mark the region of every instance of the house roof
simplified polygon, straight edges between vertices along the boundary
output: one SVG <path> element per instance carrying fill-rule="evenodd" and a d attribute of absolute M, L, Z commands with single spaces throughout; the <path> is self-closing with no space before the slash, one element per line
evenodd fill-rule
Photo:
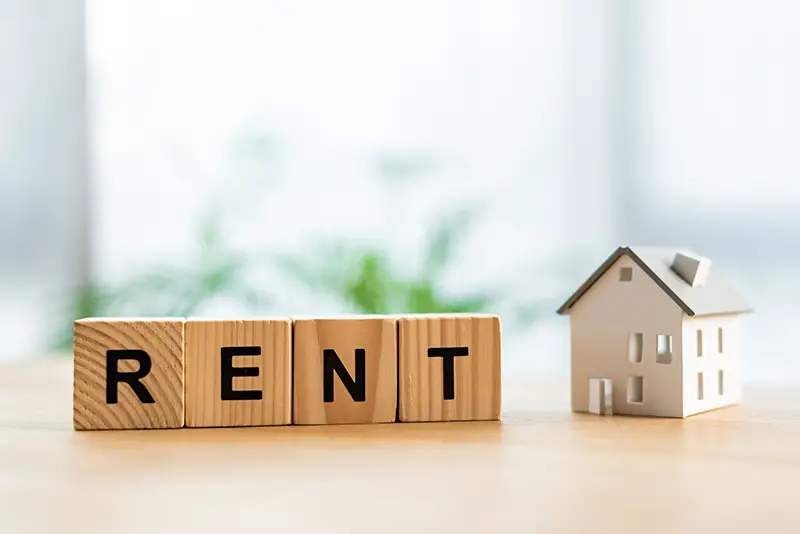
<path fill-rule="evenodd" d="M 676 253 L 685 251 L 675 249 L 656 247 L 619 247 L 608 258 L 577 290 L 558 310 L 558 314 L 567 314 L 572 307 L 607 270 L 615 262 L 623 255 L 627 255 L 689 316 L 696 316 L 751 312 L 752 308 L 739 293 L 722 278 L 713 267 L 704 286 L 693 287 L 672 270 L 671 265 Z"/>

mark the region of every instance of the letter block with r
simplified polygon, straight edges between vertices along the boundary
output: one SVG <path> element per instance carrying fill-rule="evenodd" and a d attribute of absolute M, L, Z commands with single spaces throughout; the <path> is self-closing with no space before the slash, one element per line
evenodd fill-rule
<path fill-rule="evenodd" d="M 74 427 L 79 430 L 130 429 L 181 428 L 184 423 L 184 319 L 82 319 L 74 323 L 74 358 L 73 419 Z"/>

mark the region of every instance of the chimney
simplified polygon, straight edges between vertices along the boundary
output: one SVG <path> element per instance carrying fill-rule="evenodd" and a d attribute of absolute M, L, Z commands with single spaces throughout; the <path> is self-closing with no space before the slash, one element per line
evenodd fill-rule
<path fill-rule="evenodd" d="M 704 286 L 708 278 L 711 265 L 711 260 L 707 258 L 699 256 L 693 256 L 679 251 L 675 256 L 671 268 L 677 274 L 687 283 L 693 287 L 700 287 Z"/>

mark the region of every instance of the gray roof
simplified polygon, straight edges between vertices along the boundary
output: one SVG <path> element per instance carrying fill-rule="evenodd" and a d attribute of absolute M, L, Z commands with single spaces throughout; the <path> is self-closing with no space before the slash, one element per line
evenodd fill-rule
<path fill-rule="evenodd" d="M 653 247 L 619 247 L 581 286 L 558 310 L 558 314 L 567 314 L 570 309 L 597 280 L 605 273 L 607 269 L 623 255 L 627 255 L 659 285 L 688 316 L 696 316 L 752 312 L 752 308 L 717 272 L 713 263 L 706 284 L 701 287 L 692 287 L 672 270 L 671 265 L 676 253 L 683 252 L 695 257 L 694 253 L 676 249 Z"/>

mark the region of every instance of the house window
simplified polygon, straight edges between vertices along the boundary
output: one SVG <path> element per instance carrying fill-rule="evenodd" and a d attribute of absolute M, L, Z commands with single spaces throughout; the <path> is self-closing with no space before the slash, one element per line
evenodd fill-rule
<path fill-rule="evenodd" d="M 703 400 L 704 398 L 704 394 L 703 373 L 698 373 L 697 376 L 697 396 L 698 400 Z"/>
<path fill-rule="evenodd" d="M 720 326 L 720 328 L 718 328 L 718 351 L 721 355 L 722 354 L 724 349 L 724 342 L 723 330 Z"/>
<path fill-rule="evenodd" d="M 720 396 L 724 395 L 724 374 L 723 370 L 719 370 L 718 373 L 718 392 Z"/>
<path fill-rule="evenodd" d="M 633 274 L 633 270 L 632 267 L 622 267 L 620 270 L 620 281 L 627 282 L 632 281 Z"/>
<path fill-rule="evenodd" d="M 643 350 L 643 333 L 629 333 L 629 339 L 628 350 L 629 360 L 634 363 L 638 363 L 642 362 Z"/>
<path fill-rule="evenodd" d="M 640 404 L 643 403 L 643 377 L 639 376 L 630 376 L 628 382 L 628 388 L 627 397 L 628 403 L 636 403 Z"/>
<path fill-rule="evenodd" d="M 703 354 L 703 339 L 702 330 L 698 329 L 697 332 L 696 340 L 697 344 L 697 356 L 702 358 Z"/>
<path fill-rule="evenodd" d="M 659 334 L 657 337 L 657 352 L 656 359 L 657 363 L 670 364 L 672 359 L 672 336 L 670 335 Z"/>

